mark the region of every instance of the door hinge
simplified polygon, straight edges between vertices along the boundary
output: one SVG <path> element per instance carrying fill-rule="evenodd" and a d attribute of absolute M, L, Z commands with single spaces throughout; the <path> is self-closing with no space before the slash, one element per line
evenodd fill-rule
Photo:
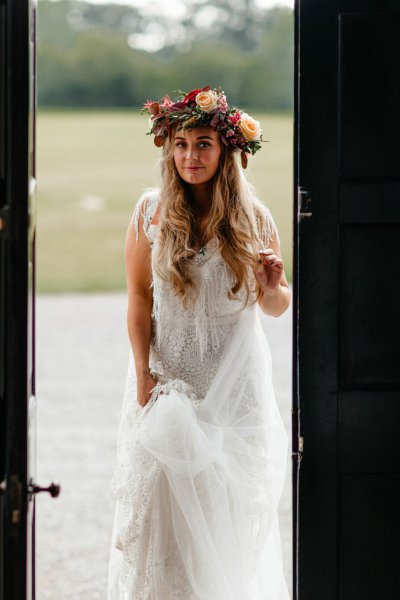
<path fill-rule="evenodd" d="M 302 460 L 304 444 L 304 438 L 302 437 L 298 437 L 298 451 L 291 454 L 292 458 L 297 457 L 298 462 L 300 462 Z"/>
<path fill-rule="evenodd" d="M 20 525 L 21 520 L 22 498 L 22 483 L 20 482 L 18 474 L 15 473 L 9 477 L 10 495 L 11 519 L 11 525 L 12 529 Z"/>
<path fill-rule="evenodd" d="M 8 205 L 4 205 L 0 207 L 0 236 L 3 237 L 8 237 L 9 231 L 9 217 L 10 213 Z"/>

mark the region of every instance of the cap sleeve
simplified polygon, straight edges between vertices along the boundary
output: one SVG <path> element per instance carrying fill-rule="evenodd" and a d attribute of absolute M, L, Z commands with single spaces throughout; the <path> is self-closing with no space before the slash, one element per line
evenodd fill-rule
<path fill-rule="evenodd" d="M 143 193 L 137 201 L 133 214 L 132 220 L 136 233 L 136 241 L 139 237 L 139 216 L 142 215 L 143 219 L 143 230 L 147 238 L 152 241 L 153 240 L 152 233 L 152 228 L 151 221 L 157 208 L 159 194 L 157 189 L 152 191 Z"/>
<path fill-rule="evenodd" d="M 260 218 L 258 216 L 257 219 L 258 233 L 265 247 L 269 246 L 270 241 L 274 241 L 277 240 L 280 244 L 280 239 L 278 229 L 269 208 L 262 204 L 260 207 L 265 219 L 265 224 L 262 223 Z"/>

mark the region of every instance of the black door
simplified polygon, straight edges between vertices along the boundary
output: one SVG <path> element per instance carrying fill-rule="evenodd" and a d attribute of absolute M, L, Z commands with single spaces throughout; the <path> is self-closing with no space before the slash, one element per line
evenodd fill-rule
<path fill-rule="evenodd" d="M 35 32 L 36 4 L 31 0 L 5 0 L 0 5 L 0 244 L 0 509 L 0 600 L 34 600 L 35 593 L 35 493 L 41 490 L 35 483 L 36 443 L 35 434 L 36 422 L 34 346 L 35 236 Z M 55 484 L 44 489 L 57 496 L 59 487 Z"/>
<path fill-rule="evenodd" d="M 28 480 L 34 476 L 35 462 L 34 302 L 35 179 L 34 126 L 34 53 L 35 7 L 27 1 L 13 2 L 7 0 L 1 7 L 1 223 L 0 231 L 1 241 L 0 273 L 1 283 L 1 381 L 0 386 L 1 418 L 1 548 L 3 569 L 1 595 L 4 600 L 22 600 L 34 598 L 34 496 L 28 500 Z"/>
<path fill-rule="evenodd" d="M 296 7 L 296 41 L 295 186 L 299 201 L 295 211 L 296 232 L 295 258 L 298 268 L 295 277 L 295 323 L 294 382 L 294 465 L 298 466 L 297 442 L 302 437 L 303 447 L 299 469 L 294 469 L 294 498 L 299 507 L 294 520 L 295 580 L 295 598 L 301 600 L 394 600 L 400 598 L 398 567 L 400 552 L 400 448 L 398 427 L 400 412 L 400 5 L 399 0 L 300 0 Z"/>

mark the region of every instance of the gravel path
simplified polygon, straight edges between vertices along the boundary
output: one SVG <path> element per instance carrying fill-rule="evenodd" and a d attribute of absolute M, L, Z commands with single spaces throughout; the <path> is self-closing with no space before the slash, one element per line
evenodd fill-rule
<path fill-rule="evenodd" d="M 37 584 L 37 600 L 105 600 L 108 560 L 114 505 L 109 483 L 114 467 L 116 456 L 117 419 L 121 404 L 128 360 L 129 342 L 126 331 L 126 293 L 107 294 L 43 296 L 37 297 L 37 483 L 44 486 L 55 480 L 61 484 L 60 496 L 54 499 L 44 492 L 37 496 L 36 564 Z M 279 319 L 268 317 L 268 334 L 274 365 L 274 382 L 277 400 L 288 431 L 291 425 L 291 306 Z M 289 456 L 285 490 L 281 499 L 280 514 L 286 576 L 291 590 L 292 533 L 291 528 L 291 462 Z"/>

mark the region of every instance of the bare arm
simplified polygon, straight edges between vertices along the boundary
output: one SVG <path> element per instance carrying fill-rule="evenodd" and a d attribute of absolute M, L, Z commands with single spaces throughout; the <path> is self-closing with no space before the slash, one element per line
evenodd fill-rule
<path fill-rule="evenodd" d="M 151 315 L 152 303 L 151 274 L 151 245 L 143 230 L 143 216 L 139 215 L 139 235 L 137 241 L 135 228 L 131 219 L 127 231 L 125 245 L 125 266 L 128 296 L 127 327 L 134 357 L 137 382 L 137 399 L 140 405 L 144 406 L 150 398 L 150 393 L 156 382 L 155 378 L 150 374 L 149 365 L 149 356 L 151 336 Z"/>
<path fill-rule="evenodd" d="M 279 236 L 275 235 L 267 248 L 260 251 L 260 263 L 258 263 L 254 271 L 257 279 L 261 287 L 262 293 L 258 303 L 265 314 L 278 317 L 288 308 L 290 301 L 290 292 L 284 269 L 283 261 L 281 255 Z"/>

